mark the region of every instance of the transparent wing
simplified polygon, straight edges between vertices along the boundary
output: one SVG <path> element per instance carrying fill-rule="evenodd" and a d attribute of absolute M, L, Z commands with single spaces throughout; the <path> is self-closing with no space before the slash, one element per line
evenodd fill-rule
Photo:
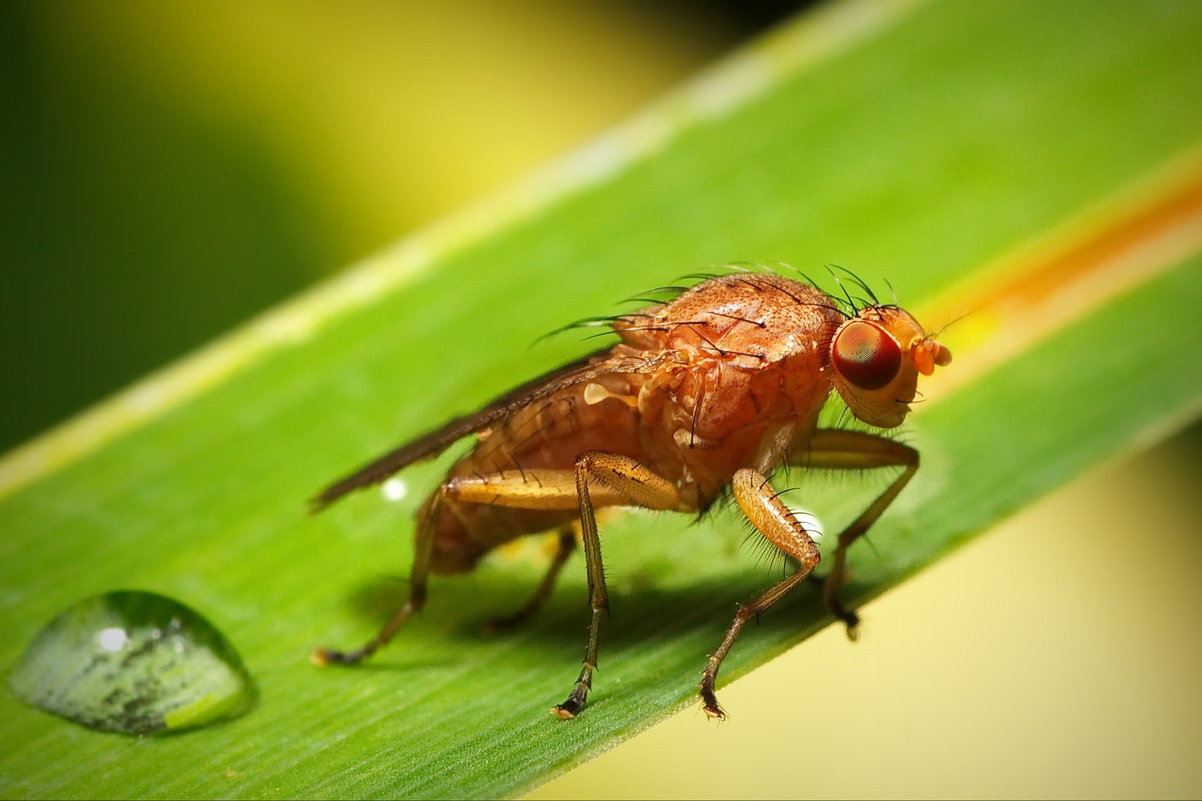
<path fill-rule="evenodd" d="M 652 371 L 666 358 L 616 357 L 595 361 L 609 353 L 607 348 L 592 353 L 537 377 L 507 392 L 476 412 L 458 417 L 435 429 L 386 453 L 355 471 L 329 485 L 311 500 L 311 512 L 317 512 L 353 490 L 377 484 L 409 465 L 437 455 L 459 439 L 488 427 L 531 403 L 545 398 L 564 388 L 607 374 L 620 373 L 640 373 Z"/>

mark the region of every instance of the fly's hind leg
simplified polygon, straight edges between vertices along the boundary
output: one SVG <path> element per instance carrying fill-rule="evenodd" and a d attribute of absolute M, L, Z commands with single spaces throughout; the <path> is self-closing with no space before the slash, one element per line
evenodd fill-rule
<path fill-rule="evenodd" d="M 489 634 L 516 627 L 535 615 L 551 595 L 563 567 L 576 548 L 576 537 L 571 528 L 565 528 L 558 533 L 555 553 L 548 569 L 535 593 L 525 605 L 515 613 L 507 616 L 495 618 L 487 622 L 483 628 L 484 633 Z"/>
<path fill-rule="evenodd" d="M 533 509 L 578 509 L 580 518 L 587 571 L 591 615 L 582 670 L 568 698 L 551 709 L 552 713 L 561 718 L 573 718 L 584 705 L 597 664 L 598 638 L 601 617 L 608 607 L 608 595 L 594 508 L 607 505 L 633 505 L 662 510 L 680 510 L 686 507 L 676 486 L 631 457 L 603 451 L 589 451 L 577 456 L 574 470 L 528 469 L 524 471 L 460 477 L 451 480 L 444 488 L 447 495 L 459 501 L 485 503 Z"/>
<path fill-rule="evenodd" d="M 767 478 L 752 469 L 740 469 L 734 476 L 732 486 L 736 501 L 747 518 L 762 535 L 782 551 L 797 562 L 798 566 L 794 572 L 745 604 L 740 604 L 736 615 L 721 644 L 709 658 L 700 685 L 700 693 L 705 713 L 712 718 L 722 719 L 726 715 L 716 701 L 715 686 L 720 667 L 746 622 L 767 609 L 808 576 L 820 560 L 820 553 L 816 544 L 802 523 L 778 498 Z"/>
<path fill-rule="evenodd" d="M 324 648 L 315 649 L 311 655 L 311 661 L 320 666 L 335 664 L 353 665 L 369 657 L 390 641 L 409 618 L 421 610 L 425 603 L 430 562 L 435 530 L 433 522 L 436 516 L 432 514 L 419 526 L 415 547 L 415 554 L 410 576 L 410 594 L 407 601 L 381 628 L 376 635 L 363 646 L 353 651 L 341 651 Z"/>
<path fill-rule="evenodd" d="M 883 467 L 904 467 L 903 471 L 869 507 L 839 535 L 833 556 L 831 570 L 823 582 L 823 597 L 828 610 L 846 626 L 848 638 L 856 640 L 859 615 L 843 606 L 840 595 L 847 576 L 846 561 L 848 548 L 876 521 L 911 479 L 919 467 L 919 454 L 915 449 L 886 438 L 861 432 L 825 429 L 815 432 L 809 450 L 796 455 L 792 462 L 808 468 L 865 469 Z"/>

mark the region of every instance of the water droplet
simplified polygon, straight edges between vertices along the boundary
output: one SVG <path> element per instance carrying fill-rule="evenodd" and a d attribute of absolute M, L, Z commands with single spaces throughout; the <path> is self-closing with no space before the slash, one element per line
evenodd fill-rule
<path fill-rule="evenodd" d="M 403 480 L 394 476 L 384 482 L 381 486 L 381 491 L 386 500 L 393 502 L 403 500 L 408 494 L 407 486 Z"/>
<path fill-rule="evenodd" d="M 215 627 L 196 612 L 165 596 L 147 592 L 120 591 L 88 598 L 67 609 L 39 631 L 14 668 L 8 682 L 18 699 L 95 729 L 136 734 L 177 731 L 202 726 L 243 713 L 254 703 L 255 688 L 236 651 Z"/>

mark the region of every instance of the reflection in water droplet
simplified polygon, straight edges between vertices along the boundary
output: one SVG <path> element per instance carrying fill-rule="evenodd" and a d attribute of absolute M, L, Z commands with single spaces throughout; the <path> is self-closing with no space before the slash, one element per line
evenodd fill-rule
<path fill-rule="evenodd" d="M 8 682 L 19 699 L 92 728 L 136 734 L 177 731 L 201 726 L 246 712 L 255 699 L 255 688 L 236 651 L 211 624 L 195 612 L 170 598 L 147 592 L 121 591 L 88 598 L 69 608 L 41 629 L 15 666 Z"/>
<path fill-rule="evenodd" d="M 106 628 L 101 631 L 98 637 L 98 641 L 101 648 L 107 651 L 116 651 L 120 650 L 129 642 L 129 638 L 124 630 L 119 628 Z"/>

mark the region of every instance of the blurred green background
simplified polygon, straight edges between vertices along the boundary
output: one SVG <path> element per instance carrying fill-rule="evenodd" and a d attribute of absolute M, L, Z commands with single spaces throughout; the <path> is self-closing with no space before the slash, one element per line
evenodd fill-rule
<path fill-rule="evenodd" d="M 500 2 L 481 0 L 451 3 L 260 1 L 46 3 L 31 1 L 0 3 L 0 101 L 2 109 L 0 251 L 6 282 L 0 297 L 0 350 L 8 390 L 0 425 L 0 453 L 226 330 L 282 298 L 524 174 L 623 118 L 801 3 Z"/>
<path fill-rule="evenodd" d="M 802 3 L 462 2 L 451 4 L 256 1 L 116 2 L 0 3 L 0 100 L 3 104 L 0 333 L 6 392 L 0 423 L 0 451 L 5 451 L 339 268 L 508 183 L 619 121 Z M 540 797 L 689 797 L 1094 795 L 1197 797 L 1202 791 L 1202 684 L 1197 680 L 1199 592 L 1198 428 L 1148 454 L 1100 469 L 869 607 L 864 641 L 851 649 L 834 628 L 725 691 L 732 721 L 716 727 L 688 712 L 539 791 Z M 879 698 L 873 718 L 847 718 L 839 700 L 848 694 Z M 1007 569 L 1019 562 L 1042 565 L 1045 582 L 1017 590 Z M 864 671 L 891 664 L 886 676 Z"/>

